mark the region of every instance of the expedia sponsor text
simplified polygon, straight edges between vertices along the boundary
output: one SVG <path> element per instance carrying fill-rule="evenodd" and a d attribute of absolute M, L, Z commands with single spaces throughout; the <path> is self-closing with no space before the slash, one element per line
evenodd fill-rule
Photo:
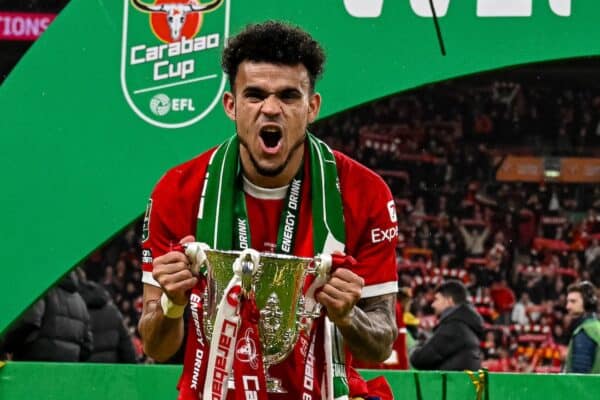
<path fill-rule="evenodd" d="M 387 229 L 378 228 L 371 229 L 371 239 L 373 244 L 382 242 L 386 240 L 391 242 L 394 238 L 398 236 L 398 226 L 393 226 Z"/>

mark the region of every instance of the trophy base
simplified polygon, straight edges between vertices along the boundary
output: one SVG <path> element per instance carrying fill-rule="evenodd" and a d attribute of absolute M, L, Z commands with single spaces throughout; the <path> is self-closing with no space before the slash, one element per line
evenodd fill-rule
<path fill-rule="evenodd" d="M 268 393 L 287 393 L 287 392 L 283 387 L 280 379 L 267 376 L 266 382 L 267 390 Z"/>

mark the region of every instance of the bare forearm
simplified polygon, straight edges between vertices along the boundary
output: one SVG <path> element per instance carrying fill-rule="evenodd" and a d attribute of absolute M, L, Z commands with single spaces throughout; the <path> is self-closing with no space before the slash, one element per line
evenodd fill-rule
<path fill-rule="evenodd" d="M 143 313 L 139 323 L 139 330 L 143 342 L 144 352 L 151 357 L 160 362 L 168 360 L 171 356 L 175 354 L 181 345 L 184 334 L 183 318 L 172 319 L 164 316 L 158 300 L 150 300 L 145 304 Z"/>
<path fill-rule="evenodd" d="M 398 332 L 395 319 L 395 294 L 390 294 L 361 300 L 354 308 L 352 312 L 352 317 L 349 324 L 341 325 L 337 325 L 344 338 L 345 343 L 356 358 L 367 361 L 382 361 L 389 357 Z"/>

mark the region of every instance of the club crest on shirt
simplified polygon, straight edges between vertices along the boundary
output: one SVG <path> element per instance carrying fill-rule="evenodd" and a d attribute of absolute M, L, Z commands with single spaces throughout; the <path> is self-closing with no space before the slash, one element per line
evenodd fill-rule
<path fill-rule="evenodd" d="M 387 206 L 391 222 L 395 223 L 397 222 L 397 218 L 396 207 L 394 200 L 390 200 L 387 204 Z"/>

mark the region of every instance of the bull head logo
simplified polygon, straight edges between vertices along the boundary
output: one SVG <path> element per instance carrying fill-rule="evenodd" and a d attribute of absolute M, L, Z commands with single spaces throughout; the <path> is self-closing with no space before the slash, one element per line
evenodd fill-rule
<path fill-rule="evenodd" d="M 199 12 L 209 12 L 219 7 L 224 0 L 217 0 L 204 4 L 196 4 L 191 2 L 187 3 L 182 2 L 178 3 L 146 4 L 139 0 L 132 0 L 135 7 L 142 12 L 153 13 L 159 13 L 166 14 L 166 18 L 172 40 L 177 41 L 181 38 L 182 30 L 188 14 Z"/>

